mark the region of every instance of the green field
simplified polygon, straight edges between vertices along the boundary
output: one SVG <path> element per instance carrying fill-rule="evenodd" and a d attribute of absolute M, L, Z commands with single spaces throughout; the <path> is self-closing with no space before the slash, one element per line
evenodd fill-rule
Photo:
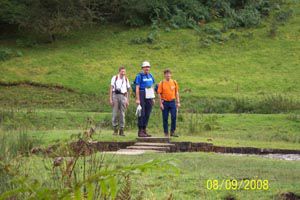
<path fill-rule="evenodd" d="M 131 43 L 135 39 L 147 36 L 152 29 L 148 26 L 137 28 L 128 27 L 118 24 L 110 24 L 90 26 L 66 36 L 60 36 L 54 43 L 40 43 L 31 47 L 20 46 L 16 40 L 25 37 L 22 33 L 0 36 L 0 48 L 8 48 L 21 55 L 0 62 L 0 186 L 0 194 L 7 184 L 5 177 L 7 168 L 20 166 L 19 174 L 31 180 L 38 179 L 42 185 L 53 186 L 50 180 L 53 159 L 49 157 L 27 154 L 32 147 L 47 147 L 53 144 L 63 143 L 72 141 L 91 127 L 98 128 L 92 139 L 99 141 L 135 141 L 137 134 L 134 97 L 132 97 L 127 114 L 126 137 L 113 136 L 111 128 L 111 109 L 108 102 L 108 92 L 111 76 L 116 75 L 119 65 L 125 65 L 130 82 L 140 70 L 141 61 L 149 60 L 152 66 L 151 71 L 157 82 L 163 79 L 163 70 L 168 67 L 172 70 L 174 79 L 179 83 L 182 107 L 179 111 L 177 132 L 180 137 L 170 139 L 174 141 L 209 142 L 219 146 L 293 149 L 300 150 L 300 1 L 287 1 L 285 5 L 293 9 L 293 16 L 285 23 L 279 26 L 275 37 L 269 37 L 272 18 L 265 18 L 259 27 L 231 29 L 221 35 L 229 41 L 202 46 L 201 41 L 206 35 L 191 29 L 159 29 L 159 37 L 154 43 L 137 44 Z M 132 175 L 132 194 L 135 198 L 142 190 L 144 199 L 168 199 L 171 193 L 175 199 L 224 199 L 230 195 L 238 199 L 277 199 L 277 195 L 284 192 L 292 192 L 300 196 L 300 161 L 285 161 L 252 156 L 225 155 L 212 153 L 165 153 L 128 156 L 105 154 L 103 164 L 109 168 L 121 169 L 127 165 L 143 163 L 151 159 L 170 160 L 175 163 L 180 172 L 155 170 L 141 174 Z M 253 178 L 269 180 L 269 189 L 264 191 L 249 190 L 229 191 L 223 190 L 211 191 L 206 188 L 206 179 L 234 179 L 241 180 Z M 163 136 L 161 113 L 156 102 L 149 124 L 149 132 L 154 136 Z M 223 23 L 217 20 L 204 25 L 212 29 L 219 29 Z M 102 153 L 97 153 L 97 157 L 102 157 Z M 84 167 L 80 161 L 79 168 Z"/>
<path fill-rule="evenodd" d="M 297 114 L 274 114 L 270 115 L 264 114 L 182 114 L 178 123 L 178 133 L 181 137 L 172 139 L 174 141 L 184 141 L 203 142 L 210 141 L 216 145 L 233 146 L 248 146 L 264 148 L 274 148 L 299 149 L 300 136 L 299 133 L 300 128 L 299 117 Z M 74 135 L 81 133 L 97 123 L 97 132 L 94 134 L 93 139 L 103 141 L 134 141 L 137 135 L 135 128 L 135 119 L 132 120 L 133 127 L 127 127 L 127 137 L 117 137 L 112 135 L 112 131 L 109 129 L 110 125 L 111 113 L 84 112 L 80 111 L 48 110 L 26 110 L 12 110 L 2 111 L 2 115 L 5 116 L 2 121 L 2 129 L 14 133 L 25 132 L 39 139 L 44 146 L 62 140 L 68 140 Z M 159 112 L 154 112 L 150 122 L 149 131 L 155 136 L 163 136 L 161 117 Z M 92 125 L 87 122 L 87 118 L 91 121 Z"/>
<path fill-rule="evenodd" d="M 284 192 L 292 192 L 296 194 L 300 194 L 299 185 L 299 174 L 300 163 L 298 162 L 275 160 L 253 156 L 244 157 L 232 155 L 221 155 L 213 153 L 187 153 L 153 154 L 147 154 L 140 156 L 103 155 L 99 153 L 98 157 L 103 157 L 105 165 L 101 170 L 105 170 L 106 166 L 110 169 L 139 164 L 143 163 L 152 159 L 171 160 L 176 165 L 178 172 L 171 169 L 163 169 L 152 170 L 142 174 L 135 175 L 131 175 L 131 191 L 133 199 L 142 193 L 144 199 L 159 199 L 166 200 L 172 193 L 173 199 L 223 199 L 231 195 L 237 199 L 275 199 L 280 194 Z M 23 168 L 27 169 L 26 172 L 32 180 L 36 179 L 47 185 L 51 185 L 50 178 L 53 174 L 48 169 L 52 167 L 52 160 L 42 158 L 38 156 L 33 156 L 29 159 L 27 159 Z M 222 180 L 232 180 L 236 179 L 239 183 L 244 180 L 249 179 L 255 179 L 268 180 L 268 188 L 265 190 L 246 189 L 234 190 L 230 189 L 230 185 L 227 185 L 227 191 L 225 185 L 221 186 Z M 213 190 L 207 189 L 207 180 L 216 180 L 220 181 L 219 189 Z M 43 177 L 36 175 L 36 170 L 45 175 Z M 83 162 L 82 158 L 79 163 Z"/>

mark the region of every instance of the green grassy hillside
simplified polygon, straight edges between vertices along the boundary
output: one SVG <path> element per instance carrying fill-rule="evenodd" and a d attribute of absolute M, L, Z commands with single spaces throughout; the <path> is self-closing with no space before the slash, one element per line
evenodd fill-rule
<path fill-rule="evenodd" d="M 279 27 L 276 38 L 268 37 L 269 24 L 266 20 L 261 27 L 254 29 L 246 29 L 233 30 L 223 34 L 227 36 L 233 34 L 235 39 L 231 39 L 223 44 L 213 44 L 208 47 L 202 47 L 200 41 L 203 36 L 195 31 L 187 29 L 174 30 L 170 31 L 160 30 L 158 40 L 153 44 L 133 44 L 129 41 L 138 37 L 145 37 L 149 32 L 151 28 L 130 29 L 116 25 L 87 28 L 68 37 L 51 44 L 43 44 L 30 48 L 18 47 L 15 43 L 15 39 L 0 41 L 0 47 L 8 47 L 22 52 L 23 56 L 14 58 L 0 63 L 0 81 L 4 82 L 27 81 L 49 84 L 57 84 L 73 89 L 79 93 L 105 98 L 111 76 L 115 75 L 119 66 L 126 65 L 128 77 L 132 80 L 139 71 L 141 62 L 148 59 L 152 65 L 152 72 L 158 82 L 162 77 L 162 69 L 169 68 L 173 70 L 175 79 L 179 81 L 183 97 L 204 98 L 210 97 L 227 99 L 236 98 L 248 98 L 256 100 L 267 95 L 279 94 L 285 97 L 299 100 L 300 86 L 299 76 L 300 72 L 299 64 L 300 56 L 300 4 L 295 1 L 291 6 L 295 12 L 287 24 Z M 218 23 L 205 25 L 209 27 L 218 27 Z"/>
<path fill-rule="evenodd" d="M 249 32 L 253 33 L 253 38 L 240 38 L 229 42 L 223 45 L 214 45 L 210 48 L 201 48 L 198 35 L 193 30 L 177 30 L 169 32 L 160 31 L 160 41 L 153 45 L 133 45 L 129 43 L 132 38 L 147 34 L 147 28 L 127 30 L 117 26 L 106 26 L 83 31 L 64 41 L 59 41 L 54 44 L 44 45 L 31 49 L 21 49 L 24 53 L 23 57 L 17 58 L 1 63 L 1 73 L 0 77 L 2 81 L 13 81 L 28 80 L 45 83 L 60 84 L 84 93 L 93 94 L 104 93 L 112 75 L 117 74 L 117 68 L 123 64 L 128 67 L 128 75 L 131 80 L 140 69 L 140 65 L 143 60 L 149 60 L 152 65 L 152 71 L 158 81 L 162 76 L 162 70 L 168 67 L 172 69 L 175 77 L 181 85 L 182 90 L 191 88 L 194 95 L 215 96 L 250 95 L 257 95 L 275 93 L 281 93 L 295 96 L 300 92 L 299 85 L 299 53 L 299 18 L 294 18 L 289 24 L 280 28 L 279 38 L 273 39 L 268 38 L 266 28 L 237 31 L 239 35 L 245 35 Z"/>

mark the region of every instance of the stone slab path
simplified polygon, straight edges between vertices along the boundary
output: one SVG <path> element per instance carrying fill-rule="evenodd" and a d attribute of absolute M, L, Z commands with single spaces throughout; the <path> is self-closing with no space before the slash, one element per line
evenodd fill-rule
<path fill-rule="evenodd" d="M 166 137 L 139 137 L 134 145 L 126 147 L 126 149 L 121 149 L 114 153 L 117 154 L 134 155 L 138 155 L 146 153 L 163 153 L 170 152 L 172 147 L 175 147 L 175 145 L 170 143 L 170 138 Z"/>
<path fill-rule="evenodd" d="M 145 150 L 129 149 L 121 149 L 117 151 L 114 151 L 104 152 L 110 154 L 125 155 L 141 155 L 147 153 L 162 153 L 162 151 L 149 150 Z"/>

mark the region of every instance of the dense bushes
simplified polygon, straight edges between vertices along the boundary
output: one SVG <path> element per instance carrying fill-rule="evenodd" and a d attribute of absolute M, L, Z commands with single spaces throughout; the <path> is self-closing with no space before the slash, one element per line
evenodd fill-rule
<path fill-rule="evenodd" d="M 200 24 L 204 24 L 211 20 L 220 19 L 224 19 L 224 29 L 239 27 L 250 27 L 259 25 L 263 16 L 267 16 L 272 8 L 280 6 L 276 1 L 264 0 L 202 0 L 146 0 L 142 1 L 138 0 L 96 0 L 92 1 L 88 0 L 32 0 L 28 1 L 16 0 L 4 0 L 0 2 L 0 24 L 15 24 L 24 29 L 44 34 L 49 36 L 50 40 L 54 40 L 57 34 L 65 34 L 75 28 L 79 28 L 85 24 L 94 22 L 99 23 L 104 21 L 122 23 L 131 26 L 142 26 L 148 24 L 154 23 L 161 26 L 176 28 L 196 27 Z M 283 14 L 277 18 L 286 18 Z"/>
<path fill-rule="evenodd" d="M 86 0 L 31 0 L 27 1 L 17 0 L 5 0 L 0 2 L 0 23 L 15 24 L 24 29 L 28 31 L 39 33 L 49 36 L 50 41 L 54 41 L 57 34 L 63 34 L 67 33 L 73 29 L 78 28 L 85 24 L 90 23 L 93 18 L 93 13 L 90 1 Z"/>
<path fill-rule="evenodd" d="M 120 21 L 131 26 L 141 26 L 150 23 L 154 21 L 158 21 L 163 24 L 172 27 L 193 27 L 201 21 L 207 22 L 213 19 L 222 18 L 226 19 L 225 21 L 227 28 L 242 27 L 249 27 L 258 25 L 261 21 L 261 17 L 268 15 L 272 6 L 269 0 L 257 0 L 253 1 L 247 0 L 242 1 L 232 0 L 221 1 L 221 0 L 210 1 L 206 0 L 177 0 L 173 1 L 169 0 L 147 0 L 143 1 L 131 0 L 119 0 L 117 1 L 107 2 L 107 4 L 102 4 L 99 8 L 100 13 L 102 13 L 108 9 L 110 14 L 110 19 L 117 21 Z"/>
<path fill-rule="evenodd" d="M 8 59 L 12 56 L 12 50 L 5 48 L 6 49 L 2 48 L 0 50 L 0 61 L 4 61 Z"/>
<path fill-rule="evenodd" d="M 237 12 L 234 11 L 231 13 L 229 17 L 224 19 L 224 28 L 226 29 L 230 28 L 243 27 L 253 27 L 259 25 L 261 21 L 261 13 L 255 8 L 251 6 L 249 6 Z"/>
<path fill-rule="evenodd" d="M 269 30 L 268 31 L 268 35 L 273 38 L 277 35 L 278 27 L 279 25 L 283 25 L 290 19 L 293 14 L 293 10 L 291 9 L 284 10 L 278 9 L 274 12 L 274 16 L 272 16 L 272 20 L 270 24 Z"/>

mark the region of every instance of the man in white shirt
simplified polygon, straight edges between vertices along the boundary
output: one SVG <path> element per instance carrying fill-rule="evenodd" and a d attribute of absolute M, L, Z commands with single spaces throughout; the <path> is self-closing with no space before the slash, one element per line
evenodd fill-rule
<path fill-rule="evenodd" d="M 109 93 L 110 101 L 110 105 L 112 106 L 113 110 L 112 123 L 114 131 L 113 134 L 116 135 L 125 136 L 124 132 L 125 122 L 125 111 L 126 109 L 129 105 L 129 93 L 130 83 L 127 77 L 126 76 L 126 70 L 124 66 L 119 67 L 119 73 L 115 76 L 112 77 L 111 82 Z M 119 125 L 119 131 L 118 128 L 118 123 Z M 118 120 L 118 116 L 119 114 L 119 118 Z"/>

